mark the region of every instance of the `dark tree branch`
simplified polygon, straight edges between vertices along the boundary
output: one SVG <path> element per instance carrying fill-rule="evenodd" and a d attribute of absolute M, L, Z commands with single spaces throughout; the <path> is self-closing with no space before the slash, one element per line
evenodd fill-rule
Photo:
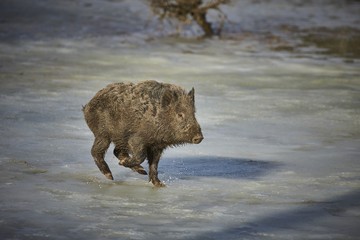
<path fill-rule="evenodd" d="M 214 9 L 221 12 L 218 5 L 229 3 L 231 0 L 211 0 L 204 3 L 203 0 L 150 0 L 150 6 L 154 14 L 158 15 L 161 20 L 165 18 L 174 18 L 182 22 L 186 22 L 192 19 L 199 25 L 204 32 L 204 37 L 210 37 L 214 35 L 214 31 L 211 24 L 207 20 L 206 15 L 209 9 Z"/>

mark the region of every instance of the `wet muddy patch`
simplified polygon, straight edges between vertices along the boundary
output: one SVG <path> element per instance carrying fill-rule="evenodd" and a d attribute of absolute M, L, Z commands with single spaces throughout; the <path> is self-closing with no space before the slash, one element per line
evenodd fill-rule
<path fill-rule="evenodd" d="M 286 25 L 282 25 L 272 32 L 259 32 L 251 31 L 228 34 L 224 33 L 220 40 L 237 42 L 241 46 L 243 46 L 243 50 L 250 52 L 260 52 L 266 50 L 277 52 L 288 53 L 293 54 L 293 56 L 303 56 L 314 55 L 343 58 L 345 62 L 351 63 L 360 58 L 360 30 L 352 27 L 334 27 L 336 28 L 320 27 L 302 29 L 296 26 Z"/>
<path fill-rule="evenodd" d="M 326 28 L 315 28 L 306 30 L 301 33 L 301 38 L 303 42 L 304 46 L 314 46 L 319 49 L 315 53 L 326 55 L 329 55 L 341 57 L 348 59 L 354 59 L 360 57 L 360 30 L 349 27 L 330 28 Z"/>

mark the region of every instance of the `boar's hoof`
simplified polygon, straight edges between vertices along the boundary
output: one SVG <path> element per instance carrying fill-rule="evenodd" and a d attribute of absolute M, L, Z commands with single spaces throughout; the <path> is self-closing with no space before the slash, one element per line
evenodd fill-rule
<path fill-rule="evenodd" d="M 140 165 L 130 168 L 135 172 L 139 172 L 138 173 L 143 175 L 147 175 L 147 173 L 144 168 Z"/>
<path fill-rule="evenodd" d="M 167 186 L 163 183 L 159 181 L 157 182 L 153 182 L 154 187 L 165 187 Z"/>
<path fill-rule="evenodd" d="M 103 174 L 105 175 L 107 179 L 111 180 L 115 180 L 114 179 L 111 173 L 105 173 L 107 174 Z"/>

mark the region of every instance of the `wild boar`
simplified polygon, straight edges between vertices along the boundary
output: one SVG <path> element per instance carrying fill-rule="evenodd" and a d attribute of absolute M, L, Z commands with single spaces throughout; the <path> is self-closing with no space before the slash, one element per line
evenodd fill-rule
<path fill-rule="evenodd" d="M 157 187 L 165 186 L 158 178 L 158 164 L 162 153 L 168 147 L 181 145 L 187 143 L 199 144 L 203 139 L 203 134 L 195 116 L 195 92 L 193 87 L 189 93 L 179 86 L 150 80 L 136 84 L 132 83 L 115 83 L 107 86 L 96 94 L 83 108 L 84 115 L 87 125 L 93 133 L 95 137 L 91 152 L 96 164 L 100 170 L 108 179 L 113 180 L 112 174 L 107 164 L 104 159 L 105 154 L 111 142 L 115 145 L 113 153 L 119 160 L 119 165 L 129 168 L 141 174 L 148 174 L 141 165 L 147 157 L 149 168 L 149 180 Z"/>

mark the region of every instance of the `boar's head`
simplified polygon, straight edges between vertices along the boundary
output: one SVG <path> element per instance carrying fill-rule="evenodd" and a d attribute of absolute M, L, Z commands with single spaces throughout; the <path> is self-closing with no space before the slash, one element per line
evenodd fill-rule
<path fill-rule="evenodd" d="M 203 139 L 201 128 L 195 117 L 195 91 L 193 87 L 189 93 L 169 90 L 165 92 L 162 98 L 161 103 L 163 108 L 167 109 L 166 112 L 169 129 L 174 138 L 175 142 L 174 144 L 188 143 L 199 144 Z"/>

